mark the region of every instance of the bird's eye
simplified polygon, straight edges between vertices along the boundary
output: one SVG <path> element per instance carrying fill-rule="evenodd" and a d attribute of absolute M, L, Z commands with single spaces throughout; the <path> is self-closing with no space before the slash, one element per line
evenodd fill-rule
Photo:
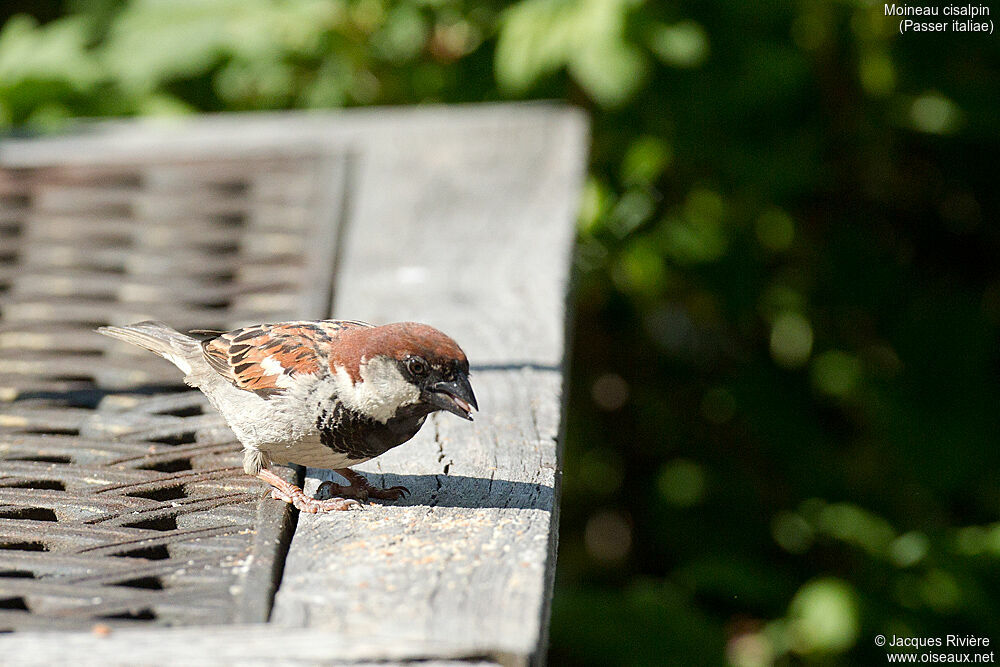
<path fill-rule="evenodd" d="M 407 360 L 407 367 L 410 373 L 417 377 L 421 377 L 427 374 L 428 370 L 428 365 L 424 360 L 418 357 L 414 357 Z"/>

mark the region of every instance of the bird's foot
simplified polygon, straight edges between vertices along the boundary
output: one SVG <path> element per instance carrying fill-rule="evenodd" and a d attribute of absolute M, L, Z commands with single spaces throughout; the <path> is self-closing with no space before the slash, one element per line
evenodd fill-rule
<path fill-rule="evenodd" d="M 328 498 L 335 496 L 353 498 L 365 502 L 370 499 L 391 500 L 397 500 L 409 494 L 409 490 L 402 486 L 396 486 L 385 489 L 373 486 L 363 487 L 339 485 L 329 481 L 323 481 L 317 490 L 317 497 Z"/>
<path fill-rule="evenodd" d="M 296 494 L 286 494 L 276 488 L 272 488 L 271 495 L 273 499 L 282 500 L 291 504 L 302 512 L 313 513 L 323 513 L 333 511 L 342 511 L 351 509 L 355 507 L 360 507 L 360 503 L 354 499 L 334 498 L 322 500 L 308 497 L 301 490 Z"/>
<path fill-rule="evenodd" d="M 348 486 L 337 484 L 330 481 L 323 481 L 317 490 L 317 496 L 325 498 L 333 497 L 354 498 L 366 503 L 367 499 L 396 500 L 404 497 L 410 493 L 406 487 L 396 486 L 384 489 L 370 484 L 363 475 L 347 468 L 334 470 L 350 482 Z"/>
<path fill-rule="evenodd" d="M 362 506 L 355 500 L 338 497 L 325 499 L 319 499 L 311 498 L 304 493 L 301 488 L 284 480 L 268 470 L 264 469 L 256 476 L 272 486 L 271 497 L 275 499 L 284 501 L 292 505 L 302 512 L 313 513 L 323 513 L 333 511 L 342 511 Z"/>

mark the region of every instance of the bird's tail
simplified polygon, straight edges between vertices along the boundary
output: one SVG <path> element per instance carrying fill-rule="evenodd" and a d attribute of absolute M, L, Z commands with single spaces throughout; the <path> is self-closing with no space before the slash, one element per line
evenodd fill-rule
<path fill-rule="evenodd" d="M 104 335 L 124 341 L 148 350 L 170 361 L 186 374 L 192 373 L 191 360 L 199 358 L 201 349 L 199 341 L 176 330 L 161 322 L 153 321 L 144 321 L 126 326 L 114 326 L 100 327 L 96 331 Z"/>

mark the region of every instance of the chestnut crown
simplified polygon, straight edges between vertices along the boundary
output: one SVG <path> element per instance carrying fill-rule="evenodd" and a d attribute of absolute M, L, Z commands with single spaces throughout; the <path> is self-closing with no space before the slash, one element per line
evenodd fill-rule
<path fill-rule="evenodd" d="M 419 391 L 419 400 L 432 410 L 445 410 L 471 421 L 471 411 L 479 409 L 469 378 L 469 365 L 466 355 L 454 340 L 442 332 L 428 325 L 414 322 L 401 322 L 369 328 L 346 330 L 338 338 L 337 353 L 331 360 L 331 365 L 345 368 L 355 382 L 365 382 L 363 368 L 374 360 L 390 360 L 401 379 Z"/>

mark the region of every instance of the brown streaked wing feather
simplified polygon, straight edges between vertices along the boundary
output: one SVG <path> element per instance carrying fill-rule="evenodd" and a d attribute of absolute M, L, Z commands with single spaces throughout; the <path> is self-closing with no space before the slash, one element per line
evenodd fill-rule
<path fill-rule="evenodd" d="M 225 333 L 202 343 L 203 355 L 211 367 L 238 388 L 257 393 L 266 398 L 283 391 L 278 382 L 284 376 L 325 372 L 328 365 L 323 361 L 327 355 L 320 349 L 337 338 L 344 329 L 371 326 L 361 322 L 330 320 L 315 322 L 298 321 L 250 326 Z"/>

